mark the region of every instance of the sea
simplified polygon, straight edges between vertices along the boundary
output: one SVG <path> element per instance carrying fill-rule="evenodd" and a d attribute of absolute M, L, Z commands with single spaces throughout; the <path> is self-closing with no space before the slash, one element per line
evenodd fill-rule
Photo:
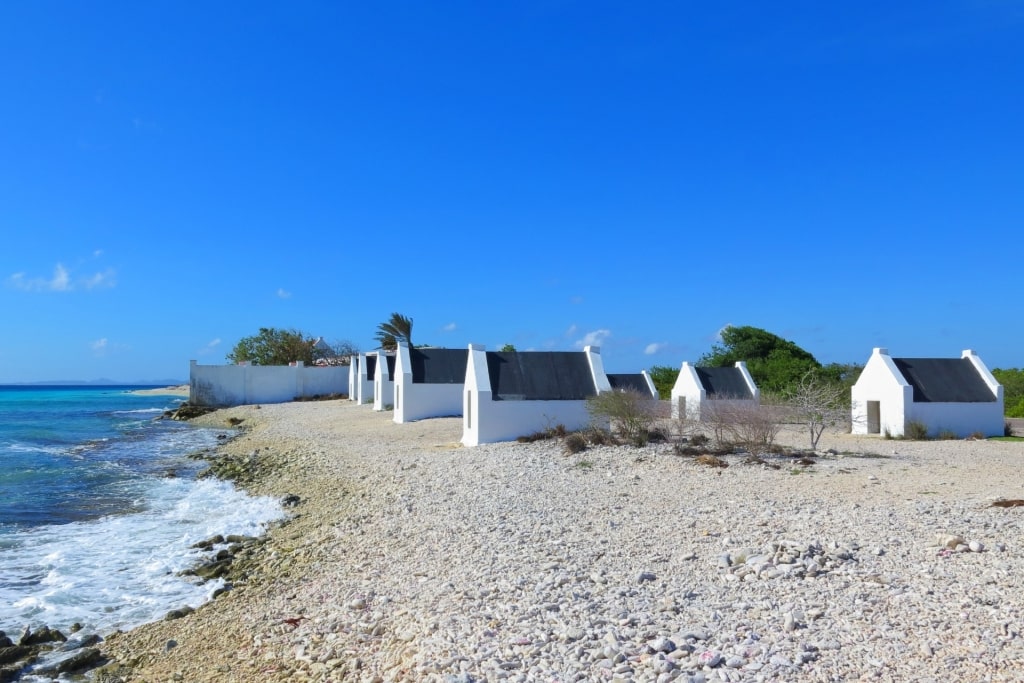
<path fill-rule="evenodd" d="M 223 584 L 220 579 L 204 583 L 179 573 L 199 563 L 210 553 L 191 546 L 218 534 L 263 535 L 268 524 L 284 515 L 277 499 L 250 496 L 223 480 L 196 477 L 206 464 L 187 455 L 216 446 L 231 430 L 198 427 L 160 417 L 181 403 L 182 397 L 132 394 L 137 386 L 0 386 L 0 630 L 11 636 L 45 625 L 68 633 L 73 624 L 101 635 L 161 619 L 169 610 L 206 603 Z"/>

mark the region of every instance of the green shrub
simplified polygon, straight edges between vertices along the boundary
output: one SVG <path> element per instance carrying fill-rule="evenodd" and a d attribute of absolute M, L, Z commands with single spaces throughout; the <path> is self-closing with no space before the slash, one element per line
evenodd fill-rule
<path fill-rule="evenodd" d="M 943 429 L 938 432 L 937 438 L 940 440 L 956 440 L 959 438 L 957 434 L 951 430 Z"/>
<path fill-rule="evenodd" d="M 1007 420 L 1008 421 L 1004 421 L 1004 437 L 1011 437 L 1015 435 L 1013 426 L 1011 422 Z"/>
<path fill-rule="evenodd" d="M 630 390 L 616 390 L 601 393 L 587 400 L 587 410 L 595 421 L 607 421 L 615 432 L 628 442 L 638 446 L 646 445 L 650 430 L 657 417 L 658 403 L 649 396 Z"/>
<path fill-rule="evenodd" d="M 904 438 L 910 440 L 928 440 L 928 428 L 924 423 L 916 420 L 907 421 Z"/>
<path fill-rule="evenodd" d="M 710 440 L 708 436 L 702 433 L 697 433 L 689 438 L 689 443 L 693 446 L 699 447 L 707 444 Z"/>

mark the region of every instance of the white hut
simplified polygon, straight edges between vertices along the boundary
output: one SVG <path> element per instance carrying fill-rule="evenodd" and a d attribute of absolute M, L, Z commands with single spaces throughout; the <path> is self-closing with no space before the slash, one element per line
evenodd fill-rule
<path fill-rule="evenodd" d="M 432 417 L 459 416 L 463 415 L 463 396 L 467 367 L 468 351 L 464 349 L 428 348 L 410 348 L 406 342 L 400 342 L 396 354 L 394 382 L 394 422 L 399 424 Z"/>
<path fill-rule="evenodd" d="M 884 434 L 895 437 L 905 436 L 909 422 L 924 424 L 931 437 L 946 432 L 965 437 L 976 433 L 986 436 L 998 436 L 1004 433 L 1004 390 L 979 357 L 970 349 L 963 351 L 960 358 L 892 358 L 886 348 L 874 348 L 859 378 L 851 389 L 852 409 L 852 434 Z"/>
<path fill-rule="evenodd" d="M 760 393 L 744 362 L 735 362 L 735 367 L 697 367 L 683 361 L 679 374 L 671 392 L 672 414 L 673 419 L 683 418 L 697 422 L 707 417 L 707 407 L 742 406 L 758 407 L 760 400 Z"/>
<path fill-rule="evenodd" d="M 560 425 L 571 431 L 587 427 L 591 422 L 585 400 L 612 388 L 603 369 L 599 348 L 588 346 L 581 352 L 487 352 L 483 346 L 470 344 L 464 392 L 462 443 L 467 446 L 510 440 Z"/>

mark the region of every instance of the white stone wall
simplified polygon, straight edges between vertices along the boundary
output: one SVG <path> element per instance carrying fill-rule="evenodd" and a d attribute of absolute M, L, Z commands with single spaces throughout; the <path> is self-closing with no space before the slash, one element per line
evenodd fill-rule
<path fill-rule="evenodd" d="M 414 383 L 413 378 L 410 352 L 407 343 L 401 342 L 398 347 L 395 365 L 394 390 L 394 410 L 393 421 L 398 424 L 435 417 L 463 416 L 463 401 L 464 383 L 450 384 L 436 384 Z"/>
<path fill-rule="evenodd" d="M 344 366 L 317 367 L 304 365 L 300 362 L 290 366 L 260 366 L 248 364 L 228 365 L 199 365 L 193 359 L 190 363 L 190 402 L 197 405 L 214 406 L 228 406 L 288 402 L 298 397 L 306 398 L 318 395 L 345 394 L 348 388 L 349 368 Z"/>

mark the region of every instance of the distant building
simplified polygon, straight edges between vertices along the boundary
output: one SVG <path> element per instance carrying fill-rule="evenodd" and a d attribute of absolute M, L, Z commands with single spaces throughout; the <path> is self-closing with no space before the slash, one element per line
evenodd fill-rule
<path fill-rule="evenodd" d="M 760 403 L 760 393 L 744 362 L 740 361 L 733 367 L 697 367 L 683 362 L 675 384 L 671 392 L 672 416 L 675 420 L 681 418 L 696 421 L 708 418 L 708 407 L 724 406 L 728 405 L 757 407 Z"/>

